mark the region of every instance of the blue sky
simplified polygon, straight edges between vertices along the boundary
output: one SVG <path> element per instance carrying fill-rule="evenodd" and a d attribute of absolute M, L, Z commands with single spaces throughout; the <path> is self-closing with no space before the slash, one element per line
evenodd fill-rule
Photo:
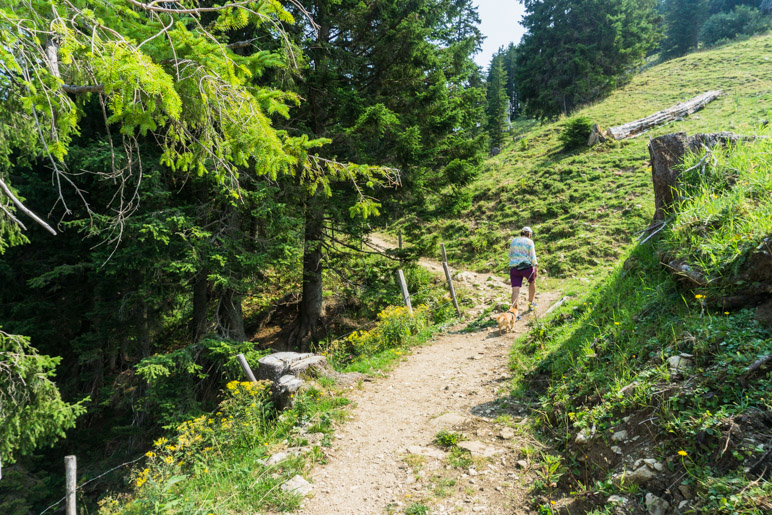
<path fill-rule="evenodd" d="M 489 65 L 492 55 L 502 46 L 506 46 L 511 42 L 518 43 L 524 31 L 519 22 L 524 11 L 523 5 L 518 0 L 475 0 L 474 4 L 478 6 L 478 11 L 481 21 L 481 31 L 486 38 L 482 46 L 482 51 L 475 56 L 475 62 L 485 68 Z"/>

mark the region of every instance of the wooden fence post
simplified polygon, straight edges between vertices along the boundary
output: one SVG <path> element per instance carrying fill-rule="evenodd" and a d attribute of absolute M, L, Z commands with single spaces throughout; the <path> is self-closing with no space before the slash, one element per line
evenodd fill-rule
<path fill-rule="evenodd" d="M 400 285 L 404 302 L 407 307 L 409 312 L 412 317 L 413 311 L 407 286 L 403 271 L 400 268 L 397 272 L 398 274 L 398 278 Z"/>
<path fill-rule="evenodd" d="M 255 382 L 257 381 L 244 355 L 242 354 L 238 354 L 237 357 L 238 360 L 244 373 L 251 382 Z"/>
<path fill-rule="evenodd" d="M 77 515 L 76 506 L 76 467 L 77 469 L 76 460 L 76 456 L 72 455 L 65 456 L 66 488 L 66 498 L 65 503 L 66 515 Z"/>
<path fill-rule="evenodd" d="M 458 316 L 460 317 L 461 313 L 457 299 L 452 280 L 450 271 L 449 266 L 447 262 L 443 262 L 442 264 L 448 284 L 452 300 Z"/>
<path fill-rule="evenodd" d="M 402 231 L 401 227 L 398 231 L 398 247 L 401 251 L 403 247 L 402 233 Z"/>
<path fill-rule="evenodd" d="M 447 263 L 447 258 L 446 251 L 444 243 L 442 243 L 440 244 L 441 248 L 442 256 L 442 261 L 443 263 Z"/>

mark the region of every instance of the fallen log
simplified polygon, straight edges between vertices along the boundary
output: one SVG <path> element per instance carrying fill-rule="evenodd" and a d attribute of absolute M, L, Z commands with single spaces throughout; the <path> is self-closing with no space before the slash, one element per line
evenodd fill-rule
<path fill-rule="evenodd" d="M 589 147 L 608 139 L 621 140 L 641 133 L 649 129 L 687 116 L 699 110 L 722 94 L 721 90 L 709 91 L 691 99 L 646 117 L 620 126 L 612 127 L 605 131 L 596 124 L 593 128 L 588 143 Z"/>

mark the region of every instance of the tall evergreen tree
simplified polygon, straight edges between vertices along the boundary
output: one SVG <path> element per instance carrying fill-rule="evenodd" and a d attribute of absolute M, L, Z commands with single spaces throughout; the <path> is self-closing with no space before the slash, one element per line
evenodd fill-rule
<path fill-rule="evenodd" d="M 510 43 L 502 55 L 503 59 L 503 66 L 507 77 L 506 84 L 506 91 L 509 102 L 509 116 L 510 120 L 514 119 L 520 112 L 521 108 L 517 89 L 516 76 L 518 47 L 514 44 Z"/>
<path fill-rule="evenodd" d="M 540 117 L 549 117 L 573 111 L 577 106 L 597 99 L 624 81 L 631 69 L 640 64 L 648 51 L 656 47 L 659 40 L 659 17 L 656 12 L 656 0 L 523 0 L 526 12 L 523 22 L 527 32 L 519 45 L 516 76 L 521 100 L 530 114 Z"/>
<path fill-rule="evenodd" d="M 369 2 L 354 0 L 303 0 L 302 5 L 319 27 L 300 26 L 294 28 L 295 39 L 308 57 L 310 67 L 295 82 L 295 88 L 305 100 L 287 128 L 290 132 L 331 139 L 331 144 L 323 150 L 324 157 L 373 163 L 400 168 L 403 188 L 385 196 L 386 207 L 400 203 L 422 211 L 426 191 L 440 189 L 450 184 L 460 187 L 475 176 L 484 144 L 484 136 L 477 126 L 484 125 L 484 93 L 478 71 L 471 58 L 480 45 L 479 20 L 470 0 L 376 0 Z M 352 223 L 348 208 L 353 190 L 344 185 L 333 187 L 331 199 L 315 196 L 305 198 L 305 250 L 303 280 L 303 297 L 292 340 L 297 345 L 308 345 L 320 318 L 325 261 L 336 252 L 329 235 L 333 232 L 341 238 L 347 234 L 356 241 L 365 229 L 360 222 Z"/>
<path fill-rule="evenodd" d="M 701 27 L 708 15 L 708 0 L 667 0 L 664 7 L 665 15 L 665 38 L 662 43 L 662 56 L 668 58 L 677 57 L 683 55 L 697 45 Z"/>
<path fill-rule="evenodd" d="M 507 84 L 507 76 L 504 67 L 504 59 L 505 55 L 501 49 L 498 53 L 493 56 L 489 68 L 487 82 L 487 128 L 491 143 L 491 147 L 500 147 L 502 146 L 509 116 L 509 102 L 506 88 Z"/>

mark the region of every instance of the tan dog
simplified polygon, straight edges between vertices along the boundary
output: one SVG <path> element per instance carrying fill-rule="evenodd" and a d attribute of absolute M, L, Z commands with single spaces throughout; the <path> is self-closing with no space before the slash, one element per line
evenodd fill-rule
<path fill-rule="evenodd" d="M 517 319 L 518 313 L 518 309 L 514 307 L 509 310 L 499 315 L 496 320 L 497 320 L 499 330 L 499 334 L 504 334 L 514 330 L 514 326 Z"/>

